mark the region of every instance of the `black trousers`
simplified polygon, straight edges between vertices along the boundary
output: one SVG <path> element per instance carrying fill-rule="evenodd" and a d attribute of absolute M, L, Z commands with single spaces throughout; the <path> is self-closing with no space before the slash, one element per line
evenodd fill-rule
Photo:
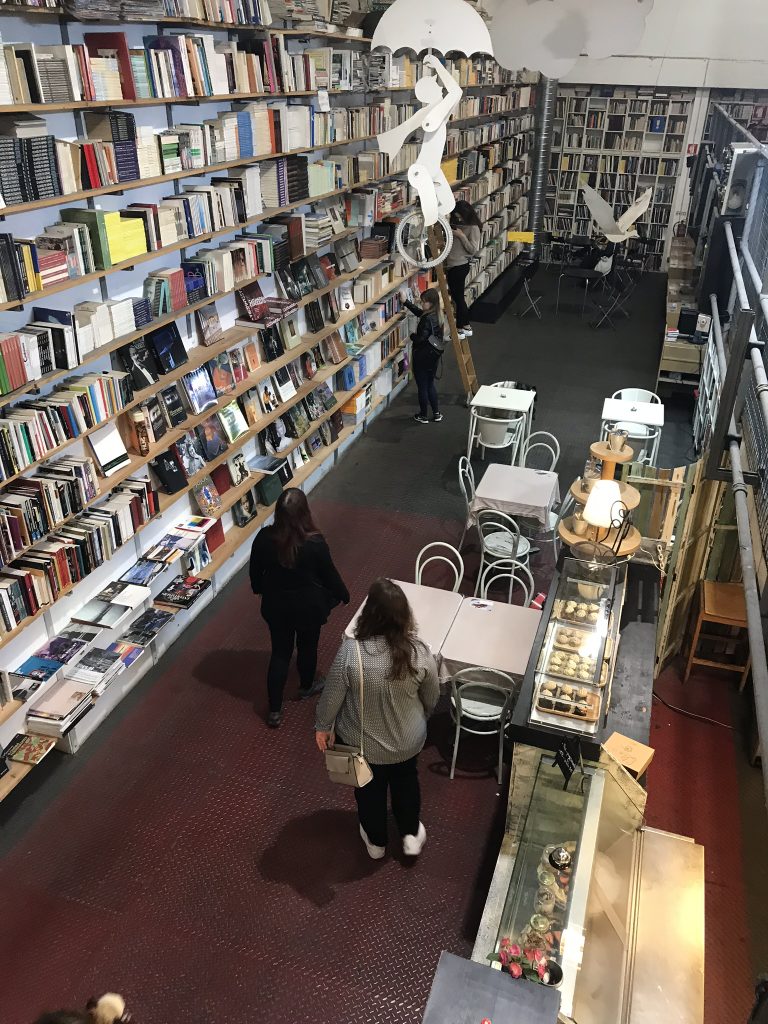
<path fill-rule="evenodd" d="M 421 801 L 417 767 L 417 755 L 401 763 L 380 765 L 370 765 L 374 778 L 365 786 L 355 790 L 359 820 L 371 843 L 377 846 L 387 846 L 387 794 L 389 789 L 393 813 L 400 835 L 416 835 L 419 826 Z"/>
<path fill-rule="evenodd" d="M 270 712 L 279 712 L 282 707 L 284 690 L 295 644 L 297 651 L 297 663 L 301 687 L 306 690 L 312 687 L 315 676 L 317 661 L 317 651 L 321 629 L 320 625 L 301 626 L 292 621 L 285 620 L 268 622 L 271 640 L 271 655 L 267 677 L 269 708 Z"/>
<path fill-rule="evenodd" d="M 438 413 L 438 397 L 435 382 L 437 365 L 421 366 L 415 363 L 413 369 L 414 376 L 417 386 L 420 415 L 427 416 L 429 404 L 435 417 Z"/>
<path fill-rule="evenodd" d="M 457 327 L 461 329 L 470 325 L 468 309 L 465 299 L 465 282 L 469 272 L 469 262 L 461 265 L 447 268 L 445 273 L 449 290 L 455 306 Z"/>

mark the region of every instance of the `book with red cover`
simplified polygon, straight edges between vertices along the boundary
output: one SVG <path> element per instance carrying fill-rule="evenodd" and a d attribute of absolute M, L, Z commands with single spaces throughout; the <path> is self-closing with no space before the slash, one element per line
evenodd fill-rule
<path fill-rule="evenodd" d="M 214 526 L 209 529 L 206 534 L 206 541 L 211 554 L 225 542 L 225 533 L 222 519 L 218 519 Z"/>
<path fill-rule="evenodd" d="M 118 62 L 123 96 L 124 99 L 133 100 L 137 98 L 127 41 L 124 32 L 85 32 L 84 37 L 84 42 L 90 56 L 97 57 L 116 57 Z"/>
<path fill-rule="evenodd" d="M 225 463 L 216 467 L 211 471 L 210 475 L 217 490 L 221 494 L 230 489 L 231 485 L 231 477 L 228 465 Z"/>

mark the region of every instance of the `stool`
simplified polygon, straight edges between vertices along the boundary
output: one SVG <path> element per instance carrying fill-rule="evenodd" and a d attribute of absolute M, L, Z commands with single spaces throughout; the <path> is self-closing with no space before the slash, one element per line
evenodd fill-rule
<path fill-rule="evenodd" d="M 573 280 L 582 281 L 584 289 L 584 295 L 581 307 L 581 317 L 584 317 L 588 298 L 593 309 L 600 311 L 590 297 L 590 287 L 603 280 L 604 275 L 596 270 L 567 265 L 561 271 L 558 278 L 555 314 L 559 313 L 561 282 L 564 277 Z"/>
<path fill-rule="evenodd" d="M 746 632 L 747 627 L 746 605 L 742 584 L 703 581 L 698 592 L 698 614 L 692 636 L 688 658 L 682 682 L 688 680 L 693 664 L 709 666 L 740 674 L 739 691 L 743 690 L 750 670 L 751 660 Z M 723 652 L 722 657 L 732 659 L 721 661 L 697 655 L 698 645 L 703 641 L 718 643 L 731 650 Z M 702 633 L 702 626 L 706 623 L 730 628 L 728 633 Z M 746 644 L 747 660 L 734 664 L 737 649 L 742 643 Z"/>

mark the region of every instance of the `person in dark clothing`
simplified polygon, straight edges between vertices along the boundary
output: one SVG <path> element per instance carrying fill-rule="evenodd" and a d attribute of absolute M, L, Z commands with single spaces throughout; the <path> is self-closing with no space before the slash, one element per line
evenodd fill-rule
<path fill-rule="evenodd" d="M 419 411 L 414 417 L 417 423 L 428 423 L 428 405 L 432 407 L 432 422 L 440 422 L 443 418 L 439 410 L 435 380 L 438 367 L 445 345 L 445 330 L 440 305 L 440 296 L 438 290 L 430 287 L 421 294 L 422 307 L 403 299 L 403 304 L 419 319 L 416 331 L 410 335 L 412 342 L 412 366 L 418 392 Z"/>
<path fill-rule="evenodd" d="M 340 603 L 349 604 L 350 595 L 333 562 L 327 543 L 314 523 L 305 494 L 297 488 L 287 488 L 276 502 L 274 524 L 260 530 L 253 542 L 250 558 L 250 579 L 253 592 L 262 596 L 261 613 L 270 630 L 271 652 L 267 681 L 269 704 L 268 725 L 276 729 L 281 724 L 283 695 L 293 651 L 296 645 L 301 698 L 307 698 L 323 690 L 324 680 L 315 678 L 317 651 L 321 628 L 333 607 Z"/>

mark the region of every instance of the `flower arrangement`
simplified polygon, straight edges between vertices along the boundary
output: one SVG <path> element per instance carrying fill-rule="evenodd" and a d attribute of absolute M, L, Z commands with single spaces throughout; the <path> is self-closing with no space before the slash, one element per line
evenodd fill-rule
<path fill-rule="evenodd" d="M 522 977 L 530 981 L 546 985 L 558 985 L 562 979 L 562 970 L 556 962 L 548 958 L 544 950 L 531 948 L 523 948 L 508 937 L 503 937 L 500 942 L 499 949 L 496 959 L 501 963 L 502 969 L 508 972 L 512 978 L 518 979 Z"/>

